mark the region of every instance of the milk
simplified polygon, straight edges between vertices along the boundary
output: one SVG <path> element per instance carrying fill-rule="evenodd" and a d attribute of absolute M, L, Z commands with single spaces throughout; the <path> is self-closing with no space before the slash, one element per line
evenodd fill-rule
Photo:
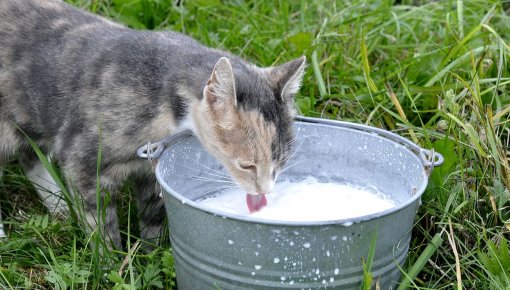
<path fill-rule="evenodd" d="M 325 221 L 345 219 L 363 216 L 389 209 L 395 206 L 394 202 L 372 187 L 361 187 L 346 183 L 327 183 L 319 182 L 315 177 L 308 177 L 302 181 L 296 182 L 287 180 L 279 182 L 275 185 L 273 192 L 267 195 L 267 206 L 252 214 L 249 213 L 245 199 L 246 193 L 240 189 L 232 189 L 224 191 L 198 201 L 202 205 L 224 212 L 240 215 L 247 215 L 261 219 L 287 221 Z"/>

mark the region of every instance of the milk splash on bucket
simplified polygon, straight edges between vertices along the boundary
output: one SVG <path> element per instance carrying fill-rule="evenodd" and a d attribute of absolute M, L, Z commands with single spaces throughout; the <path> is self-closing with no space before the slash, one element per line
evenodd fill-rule
<path fill-rule="evenodd" d="M 368 215 L 386 210 L 395 206 L 395 203 L 373 187 L 362 187 L 346 183 L 320 182 L 315 177 L 308 177 L 298 182 L 285 180 L 276 184 L 272 193 L 267 195 L 267 205 L 257 212 L 250 214 L 246 205 L 245 194 L 241 189 L 233 189 L 220 192 L 197 201 L 205 206 L 228 213 L 243 215 L 248 215 L 262 219 L 288 221 L 324 221 L 345 219 Z"/>

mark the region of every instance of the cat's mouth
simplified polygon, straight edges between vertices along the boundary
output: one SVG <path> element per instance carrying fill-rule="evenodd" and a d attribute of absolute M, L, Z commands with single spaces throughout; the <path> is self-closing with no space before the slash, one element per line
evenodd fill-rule
<path fill-rule="evenodd" d="M 247 193 L 246 196 L 246 202 L 250 213 L 254 213 L 259 211 L 264 207 L 267 205 L 267 200 L 265 194 L 257 194 L 255 195 Z"/>

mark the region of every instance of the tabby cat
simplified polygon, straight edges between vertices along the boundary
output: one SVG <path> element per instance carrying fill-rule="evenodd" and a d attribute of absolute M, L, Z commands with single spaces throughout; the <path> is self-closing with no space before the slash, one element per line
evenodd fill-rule
<path fill-rule="evenodd" d="M 155 189 L 155 179 L 148 162 L 137 158 L 136 151 L 140 146 L 186 129 L 191 129 L 205 148 L 223 164 L 237 184 L 250 194 L 266 194 L 271 192 L 276 177 L 290 154 L 293 136 L 292 123 L 295 113 L 293 97 L 299 89 L 305 66 L 304 56 L 276 67 L 260 68 L 224 51 L 205 47 L 187 36 L 170 31 L 158 32 L 133 30 L 100 17 L 80 10 L 58 0 L 0 0 L 0 169 L 16 154 L 22 155 L 22 163 L 31 180 L 42 181 L 48 175 L 34 156 L 25 134 L 54 159 L 63 173 L 69 187 L 82 199 L 86 220 L 92 231 L 99 227 L 115 248 L 122 248 L 115 205 L 120 186 L 128 179 L 141 180 L 137 196 L 142 238 L 151 238 L 157 235 L 165 215 L 162 202 Z M 106 206 L 105 218 L 98 224 L 96 184 L 98 150 L 101 150 L 99 182 L 102 190 L 99 206 Z M 49 211 L 61 211 L 63 208 L 48 200 Z M 49 196 L 38 189 L 41 195 Z M 107 192 L 110 200 L 106 203 Z"/>

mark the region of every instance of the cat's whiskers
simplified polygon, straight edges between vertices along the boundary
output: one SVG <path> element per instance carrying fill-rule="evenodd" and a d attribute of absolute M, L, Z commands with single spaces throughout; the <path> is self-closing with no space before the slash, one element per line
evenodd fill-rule
<path fill-rule="evenodd" d="M 299 136 L 296 136 L 296 137 L 292 139 L 283 145 L 285 147 L 288 149 L 296 142 L 298 141 Z"/>
<path fill-rule="evenodd" d="M 294 157 L 299 148 L 300 147 L 296 148 L 295 148 L 291 151 L 292 153 L 288 155 L 277 163 L 277 166 L 281 166 L 285 164 L 286 162 Z M 286 148 L 291 148 L 292 145 L 298 141 L 300 136 L 298 134 L 297 136 L 288 142 L 287 142 L 285 146 L 289 146 Z M 304 137 L 303 140 L 307 138 L 309 137 Z"/>
<path fill-rule="evenodd" d="M 286 157 L 282 159 L 277 163 L 277 167 L 285 165 L 286 162 L 294 157 L 297 151 L 297 149 L 293 149 L 295 150 L 292 150 L 291 154 L 287 155 Z"/>
<path fill-rule="evenodd" d="M 197 180 L 209 182 L 214 183 L 231 184 L 236 184 L 230 181 L 219 181 L 215 179 L 206 178 L 194 176 L 188 175 L 184 176 L 179 176 L 190 180 Z"/>
<path fill-rule="evenodd" d="M 231 184 L 235 184 L 232 178 L 228 175 L 222 176 L 206 171 L 201 170 L 181 164 L 178 164 L 181 166 L 192 171 L 196 172 L 196 175 L 192 174 L 183 175 L 175 174 L 177 176 L 183 177 L 188 179 L 192 179 L 210 182 L 217 183 Z M 208 168 L 207 166 L 204 167 Z"/>
<path fill-rule="evenodd" d="M 211 177 L 218 178 L 216 179 L 223 180 L 228 180 L 232 178 L 230 176 L 225 174 L 226 175 L 221 174 L 221 175 L 206 171 L 197 169 L 195 168 L 184 165 L 181 164 L 181 166 L 187 169 L 189 169 L 196 172 L 200 174 L 205 174 Z M 207 169 L 211 170 L 213 169 L 209 168 Z"/>
<path fill-rule="evenodd" d="M 279 176 L 287 171 L 291 168 L 295 166 L 304 162 L 304 160 L 300 160 L 302 161 L 297 161 L 289 165 L 288 165 L 280 170 L 280 171 L 276 176 L 276 180 L 278 177 Z"/>
<path fill-rule="evenodd" d="M 210 178 L 206 176 L 187 175 L 173 174 L 176 176 L 192 180 L 196 180 L 205 181 L 213 183 L 232 184 L 236 184 L 231 180 L 219 180 L 215 178 Z"/>
<path fill-rule="evenodd" d="M 226 173 L 221 171 L 205 165 L 200 163 L 196 163 L 203 168 L 213 172 L 219 176 L 228 177 L 230 177 L 230 175 Z"/>
<path fill-rule="evenodd" d="M 210 188 L 209 187 L 204 190 L 205 191 L 199 192 L 199 193 L 200 199 L 207 195 L 208 195 L 213 192 L 220 192 L 228 189 L 235 188 L 239 188 L 237 185 L 235 186 L 225 186 Z"/>
<path fill-rule="evenodd" d="M 216 172 L 219 176 L 220 175 L 227 177 L 230 177 L 230 175 L 224 172 L 217 169 L 215 169 L 211 167 L 209 167 L 201 163 L 197 162 L 195 163 L 202 167 L 208 170 Z M 208 154 L 208 152 L 206 150 L 202 149 L 199 150 L 205 152 Z"/>
<path fill-rule="evenodd" d="M 288 155 L 279 162 L 278 166 L 282 166 L 283 167 L 281 171 L 280 170 L 280 174 L 290 168 L 289 166 L 285 167 L 284 165 L 295 156 L 296 153 L 302 145 L 304 140 L 305 140 L 310 137 L 306 136 L 301 139 L 300 132 L 298 130 L 298 134 L 291 140 L 287 143 L 287 146 L 289 146 L 289 151 L 291 146 L 294 147 L 294 144 L 298 141 L 300 141 L 298 147 L 294 148 L 291 148 L 291 154 Z"/>

